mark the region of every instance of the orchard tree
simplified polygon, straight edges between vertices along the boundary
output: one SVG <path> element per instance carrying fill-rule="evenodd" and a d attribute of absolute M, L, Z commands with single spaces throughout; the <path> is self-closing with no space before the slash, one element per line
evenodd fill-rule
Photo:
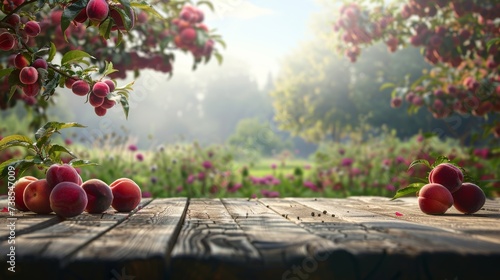
<path fill-rule="evenodd" d="M 478 117 L 492 117 L 497 119 L 500 111 L 500 37 L 500 2 L 496 0 L 405 0 L 385 1 L 364 0 L 360 1 L 346 1 L 339 11 L 339 15 L 333 27 L 338 37 L 337 49 L 345 54 L 353 63 L 357 60 L 362 48 L 380 41 L 385 42 L 389 51 L 393 52 L 411 45 L 421 48 L 423 57 L 434 67 L 414 83 L 406 81 L 399 84 L 385 84 L 383 88 L 394 87 L 392 94 L 392 104 L 398 107 L 405 99 L 411 106 L 410 111 L 414 112 L 421 106 L 427 107 L 435 118 L 445 118 L 453 113 L 464 114 L 471 114 Z M 485 128 L 495 136 L 500 139 L 500 124 L 499 121 Z"/>
<path fill-rule="evenodd" d="M 131 71 L 137 77 L 142 69 L 150 69 L 171 75 L 173 71 L 174 51 L 189 52 L 193 57 L 193 69 L 215 56 L 220 63 L 222 58 L 216 46 L 216 41 L 224 47 L 224 42 L 204 24 L 204 14 L 197 5 L 204 5 L 213 8 L 209 1 L 199 1 L 195 4 L 187 0 L 170 1 L 166 0 L 154 0 L 149 3 L 142 1 L 116 0 L 3 0 L 0 5 L 0 109 L 5 110 L 11 108 L 18 102 L 24 102 L 27 107 L 40 115 L 34 119 L 33 125 L 40 128 L 35 134 L 35 140 L 23 135 L 9 135 L 0 140 L 0 151 L 12 147 L 23 147 L 29 151 L 24 159 L 10 159 L 0 164 L 0 170 L 5 172 L 9 164 L 22 171 L 33 165 L 47 166 L 55 162 L 60 162 L 60 153 L 67 153 L 76 158 L 66 147 L 50 143 L 50 137 L 61 129 L 83 126 L 79 124 L 50 122 L 42 126 L 46 119 L 44 113 L 47 107 L 54 105 L 53 99 L 61 88 L 69 88 L 74 95 L 82 96 L 82 103 L 89 108 L 89 112 L 103 117 L 108 110 L 118 104 L 122 106 L 126 117 L 129 109 L 128 98 L 133 92 L 133 82 L 119 86 L 116 80 L 126 78 Z"/>

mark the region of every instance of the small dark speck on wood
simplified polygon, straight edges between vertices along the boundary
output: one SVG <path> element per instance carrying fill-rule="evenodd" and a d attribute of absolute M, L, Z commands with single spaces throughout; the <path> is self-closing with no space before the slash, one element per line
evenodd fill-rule
<path fill-rule="evenodd" d="M 335 217 L 335 214 L 330 215 L 333 217 Z"/>
<path fill-rule="evenodd" d="M 301 219 L 299 218 L 301 217 L 297 216 L 297 220 Z"/>
<path fill-rule="evenodd" d="M 322 216 L 321 215 L 321 213 L 318 213 L 318 217 Z"/>
<path fill-rule="evenodd" d="M 269 208 L 269 205 L 266 205 L 267 208 Z"/>
<path fill-rule="evenodd" d="M 327 211 L 325 210 L 324 209 L 323 214 L 327 214 Z"/>
<path fill-rule="evenodd" d="M 313 213 L 312 211 L 311 216 L 313 216 L 314 218 L 315 214 L 314 211 Z"/>

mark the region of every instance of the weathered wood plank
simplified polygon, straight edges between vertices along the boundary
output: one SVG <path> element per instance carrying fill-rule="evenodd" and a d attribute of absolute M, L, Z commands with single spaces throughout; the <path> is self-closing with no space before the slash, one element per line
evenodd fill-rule
<path fill-rule="evenodd" d="M 395 212 L 399 212 L 403 215 L 398 218 L 401 220 L 409 221 L 424 225 L 428 225 L 450 231 L 459 232 L 466 236 L 500 244 L 500 222 L 499 224 L 500 212 L 490 211 L 484 208 L 471 215 L 465 215 L 452 207 L 443 215 L 428 215 L 421 212 L 418 205 L 417 198 L 413 197 L 402 198 L 394 201 L 390 201 L 386 198 L 376 197 L 352 197 L 344 200 L 344 203 L 358 204 L 357 208 L 364 209 L 374 213 L 389 216 L 395 216 Z M 488 208 L 494 208 L 498 202 L 500 206 L 500 200 L 488 200 Z"/>
<path fill-rule="evenodd" d="M 246 279 L 247 268 L 260 264 L 260 257 L 258 252 L 249 241 L 244 233 L 228 212 L 219 199 L 191 199 L 184 223 L 171 255 L 171 276 L 175 279 Z"/>
<path fill-rule="evenodd" d="M 490 279 L 500 279 L 500 269 L 493 264 L 500 262 L 500 248 L 498 244 L 472 238 L 460 232 L 441 227 L 404 220 L 394 214 L 394 209 L 390 210 L 391 214 L 377 214 L 372 208 L 381 209 L 354 199 L 312 199 L 299 198 L 295 199 L 288 199 L 320 211 L 326 211 L 347 222 L 351 222 L 366 229 L 373 230 L 392 236 L 389 240 L 399 241 L 401 247 L 388 246 L 387 250 L 381 255 L 387 258 L 394 254 L 402 258 L 414 255 L 420 268 L 415 271 L 420 273 L 418 277 L 442 279 L 450 279 L 459 278 L 474 279 L 477 275 L 477 271 L 482 271 Z M 389 267 L 384 267 L 379 271 L 387 271 Z M 379 242 L 385 242 L 389 239 L 384 239 Z M 407 274 L 406 270 L 403 275 Z"/>
<path fill-rule="evenodd" d="M 92 214 L 84 213 L 76 217 L 64 220 L 59 223 L 16 237 L 15 245 L 16 263 L 16 272 L 13 276 L 7 272 L 6 254 L 11 245 L 6 241 L 0 242 L 0 269 L 2 270 L 0 276 L 10 279 L 25 279 L 32 278 L 43 275 L 51 279 L 57 279 L 61 277 L 60 270 L 67 260 L 69 256 L 105 232 L 125 219 L 134 213 L 117 213 L 111 208 L 107 214 Z M 144 205 L 150 202 L 150 198 L 141 201 L 139 209 Z"/>
<path fill-rule="evenodd" d="M 80 250 L 69 260 L 69 264 L 64 269 L 64 279 L 107 279 L 123 277 L 126 275 L 135 279 L 163 279 L 167 277 L 168 270 L 167 266 L 168 258 L 181 227 L 188 203 L 187 198 L 170 198 L 168 199 L 156 199 L 120 224 L 107 232 Z"/>

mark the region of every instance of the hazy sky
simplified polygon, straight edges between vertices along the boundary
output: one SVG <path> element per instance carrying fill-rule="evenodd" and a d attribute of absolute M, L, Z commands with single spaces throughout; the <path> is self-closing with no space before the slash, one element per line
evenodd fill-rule
<path fill-rule="evenodd" d="M 312 0 L 214 0 L 215 13 L 206 13 L 206 23 L 211 28 L 215 28 L 227 44 L 227 49 L 221 51 L 224 56 L 240 60 L 248 65 L 249 69 L 261 86 L 266 82 L 269 72 L 276 74 L 279 68 L 279 60 L 288 53 L 301 42 L 311 37 L 308 27 L 309 20 L 312 13 L 319 11 L 320 7 Z M 191 71 L 190 57 L 180 55 L 175 67 L 176 72 Z"/>

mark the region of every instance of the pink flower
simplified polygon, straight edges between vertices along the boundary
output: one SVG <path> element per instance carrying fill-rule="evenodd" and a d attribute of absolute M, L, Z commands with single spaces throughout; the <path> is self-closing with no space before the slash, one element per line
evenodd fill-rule
<path fill-rule="evenodd" d="M 384 159 L 382 162 L 383 165 L 387 167 L 391 165 L 391 159 Z"/>
<path fill-rule="evenodd" d="M 420 134 L 419 134 L 416 139 L 418 143 L 419 142 L 422 142 L 424 140 L 424 136 Z"/>
<path fill-rule="evenodd" d="M 198 180 L 203 181 L 205 178 L 206 177 L 204 172 L 199 172 L 197 176 Z"/>
<path fill-rule="evenodd" d="M 128 150 L 133 152 L 136 151 L 138 150 L 136 149 L 138 149 L 136 145 L 132 144 L 131 143 L 128 147 Z"/>
<path fill-rule="evenodd" d="M 152 196 L 151 192 L 145 191 L 142 192 L 142 197 L 144 198 L 148 198 L 152 197 Z"/>
<path fill-rule="evenodd" d="M 338 150 L 338 152 L 340 155 L 344 155 L 345 153 L 345 149 L 341 148 Z"/>
<path fill-rule="evenodd" d="M 395 191 L 396 189 L 394 185 L 390 184 L 386 185 L 386 190 L 391 191 Z"/>
<path fill-rule="evenodd" d="M 480 158 L 487 159 L 489 154 L 489 149 L 487 148 L 483 148 L 485 149 L 475 149 L 474 151 L 474 155 Z"/>
<path fill-rule="evenodd" d="M 190 184 L 192 184 L 195 180 L 195 176 L 193 175 L 189 175 L 187 179 L 187 183 Z"/>
<path fill-rule="evenodd" d="M 209 169 L 213 168 L 213 163 L 212 165 L 211 161 L 207 161 L 209 160 L 205 161 L 202 163 L 202 165 L 205 169 Z"/>
<path fill-rule="evenodd" d="M 405 161 L 404 157 L 400 156 L 397 156 L 395 160 L 396 164 L 401 164 L 405 162 Z"/>
<path fill-rule="evenodd" d="M 265 197 L 271 198 L 275 198 L 280 196 L 280 193 L 278 191 L 262 190 L 261 189 L 261 194 Z"/>
<path fill-rule="evenodd" d="M 359 175 L 361 174 L 361 170 L 358 168 L 352 168 L 350 171 L 350 175 L 354 177 Z"/>
<path fill-rule="evenodd" d="M 271 163 L 271 167 L 273 170 L 277 168 L 277 166 L 274 162 L 272 165 Z"/>
<path fill-rule="evenodd" d="M 64 140 L 66 146 L 67 145 L 71 145 L 73 143 L 71 139 L 69 138 L 67 138 Z"/>
<path fill-rule="evenodd" d="M 176 192 L 179 193 L 183 191 L 183 187 L 184 186 L 180 185 L 176 187 Z"/>
<path fill-rule="evenodd" d="M 304 166 L 305 171 L 306 170 L 310 170 L 311 169 L 311 165 L 307 164 L 305 165 Z"/>
<path fill-rule="evenodd" d="M 354 160 L 350 158 L 343 158 L 341 162 L 341 165 L 345 167 L 349 167 L 353 164 Z"/>
<path fill-rule="evenodd" d="M 227 190 L 229 193 L 233 193 L 237 192 L 241 187 L 242 189 L 242 184 L 240 183 L 235 183 L 237 184 L 233 184 L 228 187 Z"/>
<path fill-rule="evenodd" d="M 310 181 L 306 181 L 302 184 L 307 188 L 308 188 L 313 191 L 315 192 L 319 191 L 318 187 L 312 182 Z"/>
<path fill-rule="evenodd" d="M 144 155 L 140 153 L 139 153 L 137 154 L 136 155 L 136 159 L 141 162 L 144 160 Z"/>

